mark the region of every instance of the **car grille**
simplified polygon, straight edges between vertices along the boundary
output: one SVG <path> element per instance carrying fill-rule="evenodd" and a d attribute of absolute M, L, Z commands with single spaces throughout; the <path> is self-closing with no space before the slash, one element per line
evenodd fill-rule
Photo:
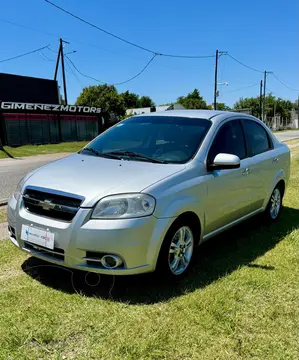
<path fill-rule="evenodd" d="M 58 194 L 45 191 L 46 192 L 33 189 L 26 188 L 23 196 L 24 205 L 27 211 L 34 214 L 63 221 L 69 222 L 73 219 L 77 212 L 83 200 L 83 198 L 65 196 L 65 195 Z"/>
<path fill-rule="evenodd" d="M 26 242 L 24 242 L 24 248 L 31 251 L 34 256 L 34 254 L 47 258 L 60 261 L 64 261 L 64 250 L 56 247 L 52 250 L 44 247 Z"/>

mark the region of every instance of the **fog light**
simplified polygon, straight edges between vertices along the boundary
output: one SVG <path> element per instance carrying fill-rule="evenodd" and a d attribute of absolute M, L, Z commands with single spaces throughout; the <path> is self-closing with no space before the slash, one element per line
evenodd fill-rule
<path fill-rule="evenodd" d="M 113 255 L 106 255 L 102 257 L 101 262 L 104 267 L 108 269 L 114 269 L 121 265 L 122 264 L 122 260 L 120 257 Z"/>

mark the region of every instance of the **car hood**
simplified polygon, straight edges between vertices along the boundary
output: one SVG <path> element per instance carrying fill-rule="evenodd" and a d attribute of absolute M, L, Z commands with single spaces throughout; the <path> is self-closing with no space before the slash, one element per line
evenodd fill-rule
<path fill-rule="evenodd" d="M 85 198 L 81 206 L 84 207 L 91 207 L 100 199 L 105 196 L 120 193 L 125 193 L 140 192 L 147 187 L 184 169 L 186 165 L 178 164 L 161 164 L 139 161 L 109 159 L 86 155 L 75 154 L 46 165 L 42 167 L 31 175 L 24 186 L 34 186 L 42 188 L 56 190 L 78 195 Z"/>

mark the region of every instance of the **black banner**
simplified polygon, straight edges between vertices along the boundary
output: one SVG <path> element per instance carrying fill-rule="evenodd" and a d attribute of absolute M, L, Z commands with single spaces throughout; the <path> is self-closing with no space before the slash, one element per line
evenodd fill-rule
<path fill-rule="evenodd" d="M 30 103 L 8 102 L 0 102 L 0 109 L 4 112 L 10 112 L 14 111 L 19 112 L 42 112 L 61 113 L 65 112 L 66 113 L 99 114 L 101 113 L 101 108 L 73 105 L 66 105 L 58 104 L 60 105 L 52 104 L 46 104 Z"/>

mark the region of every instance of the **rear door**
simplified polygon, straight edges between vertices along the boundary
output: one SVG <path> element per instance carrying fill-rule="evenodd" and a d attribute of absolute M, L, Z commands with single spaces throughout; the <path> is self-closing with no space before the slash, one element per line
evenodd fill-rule
<path fill-rule="evenodd" d="M 218 153 L 226 153 L 236 155 L 241 159 L 240 168 L 236 169 L 222 170 L 215 170 L 208 173 L 207 181 L 208 192 L 205 205 L 205 214 L 206 218 L 205 231 L 206 235 L 248 214 L 250 211 L 252 189 L 250 177 L 250 171 L 252 160 L 248 158 L 246 152 L 244 134 L 239 120 L 230 120 L 221 126 L 213 141 L 208 154 L 207 164 L 211 164 Z"/>
<path fill-rule="evenodd" d="M 251 185 L 253 186 L 252 200 L 252 211 L 260 209 L 263 205 L 267 191 L 279 167 L 279 160 L 273 147 L 272 141 L 265 128 L 255 120 L 243 119 L 242 124 L 244 130 L 248 154 L 248 155 L 252 160 L 252 164 L 250 170 Z"/>

